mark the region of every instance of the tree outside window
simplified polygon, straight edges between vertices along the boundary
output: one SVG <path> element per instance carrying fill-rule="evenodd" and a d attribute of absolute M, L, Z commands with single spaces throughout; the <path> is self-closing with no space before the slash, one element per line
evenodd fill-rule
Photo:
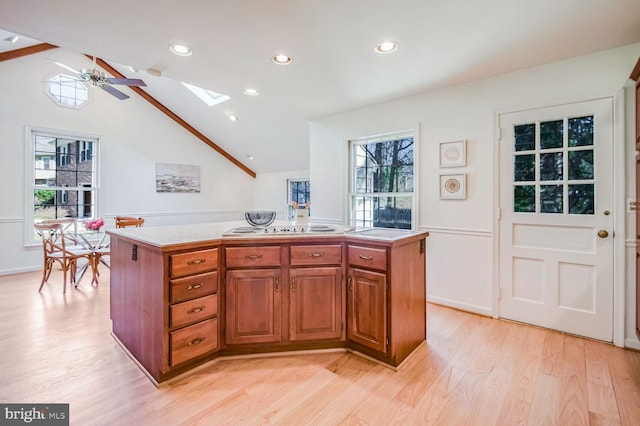
<path fill-rule="evenodd" d="M 405 133 L 385 138 L 369 139 L 351 142 L 351 192 L 350 196 L 351 206 L 350 219 L 352 225 L 364 227 L 377 227 L 411 229 L 413 225 L 414 183 L 414 135 Z"/>

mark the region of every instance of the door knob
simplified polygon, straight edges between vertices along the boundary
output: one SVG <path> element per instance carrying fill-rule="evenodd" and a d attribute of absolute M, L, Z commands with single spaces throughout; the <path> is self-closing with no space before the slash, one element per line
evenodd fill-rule
<path fill-rule="evenodd" d="M 598 236 L 601 238 L 605 238 L 609 235 L 607 231 L 605 230 L 599 230 L 598 232 Z"/>

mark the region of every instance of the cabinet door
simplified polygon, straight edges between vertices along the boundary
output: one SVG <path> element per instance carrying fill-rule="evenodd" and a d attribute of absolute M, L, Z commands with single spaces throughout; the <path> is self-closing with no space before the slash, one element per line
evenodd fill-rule
<path fill-rule="evenodd" d="M 299 268 L 290 270 L 290 341 L 330 339 L 340 339 L 342 335 L 343 324 L 342 303 L 342 269 L 338 267 L 318 267 L 314 268 Z"/>
<path fill-rule="evenodd" d="M 354 268 L 349 268 L 348 298 L 348 339 L 381 352 L 386 352 L 387 326 L 386 274 Z"/>
<path fill-rule="evenodd" d="M 226 278 L 226 344 L 267 343 L 281 341 L 281 273 L 279 269 L 266 269 L 262 270 L 241 270 L 227 271 Z"/>

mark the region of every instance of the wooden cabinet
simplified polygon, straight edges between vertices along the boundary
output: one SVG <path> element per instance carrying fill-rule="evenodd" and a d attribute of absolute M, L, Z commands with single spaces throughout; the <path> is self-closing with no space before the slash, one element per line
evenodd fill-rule
<path fill-rule="evenodd" d="M 387 325 L 386 274 L 377 272 L 354 268 L 350 268 L 348 282 L 349 311 L 348 318 L 348 339 L 380 352 L 386 352 L 387 336 Z"/>
<path fill-rule="evenodd" d="M 153 231 L 150 227 L 123 231 L 111 230 L 111 316 L 114 336 L 150 377 L 158 383 L 218 356 L 270 352 L 336 348 L 344 348 L 363 354 L 392 366 L 398 366 L 425 338 L 425 283 L 425 233 L 418 232 L 382 241 L 343 235 L 327 237 L 302 236 L 279 238 L 231 239 L 191 242 L 149 243 Z M 167 241 L 167 234 L 165 228 L 159 233 L 161 241 Z M 200 228 L 186 228 L 187 234 L 192 235 Z"/>
<path fill-rule="evenodd" d="M 344 291 L 342 266 L 343 258 L 343 244 L 319 244 L 317 245 L 291 245 L 290 250 L 289 325 L 289 341 L 335 340 L 344 340 L 345 333 L 344 326 Z"/>
<path fill-rule="evenodd" d="M 281 269 L 269 269 L 228 270 L 226 274 L 226 343 L 230 345 L 241 344 L 270 343 L 282 341 L 281 326 Z"/>
<path fill-rule="evenodd" d="M 169 264 L 169 270 L 170 304 L 168 308 L 169 330 L 169 365 L 173 367 L 204 355 L 218 348 L 218 327 L 217 323 L 218 305 L 218 247 L 208 249 L 168 254 Z"/>
<path fill-rule="evenodd" d="M 225 285 L 226 315 L 225 341 L 227 345 L 266 344 L 288 344 L 299 342 L 333 339 L 340 340 L 344 334 L 342 252 L 342 244 L 320 245 L 285 245 L 280 246 L 262 245 L 243 247 L 226 247 L 226 281 Z M 288 327 L 282 325 L 288 321 Z"/>
<path fill-rule="evenodd" d="M 226 312 L 225 319 L 225 342 L 229 345 L 266 343 L 277 343 L 282 341 L 281 313 L 282 307 L 282 274 L 280 266 L 282 262 L 281 247 L 277 245 L 256 246 L 243 247 L 225 247 L 226 270 L 225 289 Z"/>
<path fill-rule="evenodd" d="M 424 238 L 389 243 L 377 242 L 366 244 L 360 241 L 351 240 L 348 246 L 349 271 L 347 297 L 347 328 L 348 345 L 355 350 L 383 361 L 393 366 L 397 366 L 420 344 L 426 339 L 426 265 L 425 242 Z"/>
<path fill-rule="evenodd" d="M 199 362 L 209 358 L 219 349 L 218 297 L 218 247 L 184 247 L 165 251 L 161 248 L 112 234 L 111 239 L 111 316 L 114 335 L 130 354 L 156 383 L 188 369 Z"/>
<path fill-rule="evenodd" d="M 343 332 L 342 295 L 342 267 L 316 267 L 314 268 L 297 268 L 291 270 L 289 317 L 290 326 L 289 341 L 300 341 L 333 339 L 340 340 Z"/>

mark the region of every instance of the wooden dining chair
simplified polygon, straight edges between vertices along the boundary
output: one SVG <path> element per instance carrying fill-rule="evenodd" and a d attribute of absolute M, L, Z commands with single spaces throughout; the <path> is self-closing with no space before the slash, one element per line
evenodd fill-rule
<path fill-rule="evenodd" d="M 143 218 L 139 217 L 115 216 L 115 224 L 116 228 L 135 227 L 142 227 L 145 221 Z"/>
<path fill-rule="evenodd" d="M 59 264 L 63 272 L 63 293 L 66 293 L 67 275 L 70 275 L 70 283 L 75 284 L 76 282 L 77 260 L 85 258 L 92 269 L 94 275 L 94 264 L 92 251 L 84 248 L 79 248 L 73 243 L 68 247 L 68 240 L 65 236 L 64 229 L 64 225 L 60 223 L 43 223 L 41 224 L 34 224 L 35 229 L 42 241 L 43 246 L 44 266 L 41 284 L 38 291 L 41 291 L 45 282 L 47 282 L 55 263 Z"/>

